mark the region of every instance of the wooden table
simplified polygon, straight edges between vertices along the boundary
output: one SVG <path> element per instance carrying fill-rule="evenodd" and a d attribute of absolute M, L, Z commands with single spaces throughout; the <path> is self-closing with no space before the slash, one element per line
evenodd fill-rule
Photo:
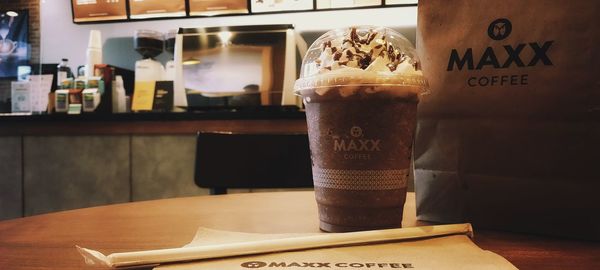
<path fill-rule="evenodd" d="M 67 211 L 0 222 L 0 270 L 27 269 L 90 269 L 75 249 L 75 245 L 96 249 L 106 254 L 117 252 L 174 247 L 180 247 L 191 240 L 199 226 L 224 230 L 265 233 L 319 232 L 318 221 L 313 192 L 280 192 L 276 193 L 258 193 L 182 198 L 130 203 Z M 520 269 L 600 269 L 600 243 L 565 240 L 535 236 L 479 230 L 475 227 L 475 242 L 481 247 L 495 252 L 505 257 Z M 415 218 L 414 193 L 409 193 L 406 206 L 403 226 L 414 226 L 419 224 Z"/>

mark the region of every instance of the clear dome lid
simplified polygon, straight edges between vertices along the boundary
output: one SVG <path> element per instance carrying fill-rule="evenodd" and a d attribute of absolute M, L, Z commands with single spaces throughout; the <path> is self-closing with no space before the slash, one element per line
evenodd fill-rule
<path fill-rule="evenodd" d="M 356 26 L 343 29 L 332 30 L 322 35 L 311 45 L 303 59 L 300 76 L 294 87 L 297 92 L 306 89 L 313 89 L 323 87 L 354 85 L 403 85 L 416 87 L 425 92 L 428 85 L 421 72 L 418 58 L 414 46 L 401 34 L 389 28 L 370 26 Z"/>

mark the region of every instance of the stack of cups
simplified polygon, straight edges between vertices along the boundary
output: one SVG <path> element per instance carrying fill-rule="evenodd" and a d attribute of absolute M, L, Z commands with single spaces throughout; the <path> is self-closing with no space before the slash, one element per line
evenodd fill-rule
<path fill-rule="evenodd" d="M 86 51 L 86 55 L 85 74 L 86 77 L 90 77 L 94 76 L 94 65 L 103 63 L 102 54 L 102 49 L 101 32 L 98 30 L 91 30 L 88 43 L 88 47 Z"/>
<path fill-rule="evenodd" d="M 399 33 L 387 28 L 363 26 L 330 31 L 315 41 L 309 49 L 303 61 L 300 79 L 296 80 L 295 91 L 302 97 L 306 110 L 315 192 L 319 210 L 320 228 L 325 231 L 340 232 L 401 227 L 411 160 L 412 146 L 416 126 L 418 97 L 427 90 L 428 85 L 421 73 L 415 50 L 411 43 Z"/>

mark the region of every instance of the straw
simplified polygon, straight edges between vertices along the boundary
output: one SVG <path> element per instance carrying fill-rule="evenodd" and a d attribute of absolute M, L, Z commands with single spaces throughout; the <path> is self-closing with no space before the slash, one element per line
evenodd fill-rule
<path fill-rule="evenodd" d="M 143 251 L 119 253 L 114 253 L 106 256 L 96 251 L 77 247 L 89 264 L 92 260 L 99 261 L 110 267 L 127 267 L 197 260 L 221 258 L 237 256 L 310 249 L 369 244 L 426 238 L 449 235 L 462 234 L 473 236 L 473 231 L 470 223 L 460 224 L 428 226 L 394 229 L 332 234 L 323 234 L 277 239 L 222 244 Z"/>

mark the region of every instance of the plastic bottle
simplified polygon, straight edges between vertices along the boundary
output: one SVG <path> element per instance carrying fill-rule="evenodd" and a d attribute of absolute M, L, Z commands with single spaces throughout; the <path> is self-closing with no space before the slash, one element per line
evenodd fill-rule
<path fill-rule="evenodd" d="M 123 76 L 117 75 L 114 81 L 113 80 L 112 95 L 112 112 L 115 113 L 125 113 L 126 111 L 126 101 L 124 83 L 122 77 Z"/>
<path fill-rule="evenodd" d="M 73 73 L 72 73 L 70 68 L 68 65 L 68 60 L 67 58 L 63 58 L 60 63 L 57 67 L 57 89 L 60 89 L 61 87 L 62 82 L 68 79 L 73 77 Z"/>

